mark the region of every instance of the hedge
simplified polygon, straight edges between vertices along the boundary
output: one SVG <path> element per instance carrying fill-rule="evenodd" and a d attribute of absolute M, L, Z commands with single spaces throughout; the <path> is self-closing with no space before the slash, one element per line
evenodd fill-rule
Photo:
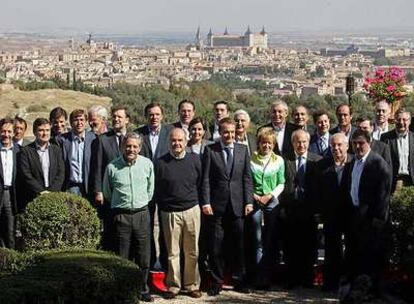
<path fill-rule="evenodd" d="M 56 249 L 80 248 L 85 249 L 96 249 L 99 242 L 100 233 L 99 230 L 99 220 L 96 211 L 87 200 L 74 194 L 59 192 L 42 194 L 28 204 L 24 212 L 19 218 L 20 219 L 24 250 L 29 251 L 34 251 Z"/>
<path fill-rule="evenodd" d="M 132 262 L 106 252 L 98 251 L 70 250 L 68 251 L 53 251 L 33 254 L 32 263 L 16 273 L 12 273 L 0 277 L 0 303 L 9 304 L 29 304 L 40 303 L 45 304 L 54 303 L 69 304 L 136 303 L 141 275 L 137 265 Z"/>

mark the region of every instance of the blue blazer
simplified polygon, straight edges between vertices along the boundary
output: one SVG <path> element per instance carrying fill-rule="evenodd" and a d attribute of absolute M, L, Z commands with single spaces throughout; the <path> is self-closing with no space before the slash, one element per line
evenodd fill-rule
<path fill-rule="evenodd" d="M 83 182 L 86 193 L 89 193 L 89 178 L 91 170 L 90 169 L 91 164 L 92 148 L 92 142 L 95 140 L 96 136 L 93 132 L 85 131 L 84 148 L 82 173 L 83 177 Z M 64 190 L 68 189 L 70 181 L 70 158 L 72 151 L 72 144 L 74 137 L 73 132 L 68 132 L 64 134 L 59 138 L 61 148 L 62 146 L 63 157 L 65 165 L 65 175 Z"/>
<path fill-rule="evenodd" d="M 331 134 L 328 135 L 328 147 L 324 150 L 322 150 L 322 149 L 318 142 L 318 136 L 316 132 L 312 135 L 311 136 L 309 146 L 309 152 L 319 155 L 323 157 L 328 157 L 332 156 L 331 150 L 329 146 L 330 138 L 331 138 Z"/>

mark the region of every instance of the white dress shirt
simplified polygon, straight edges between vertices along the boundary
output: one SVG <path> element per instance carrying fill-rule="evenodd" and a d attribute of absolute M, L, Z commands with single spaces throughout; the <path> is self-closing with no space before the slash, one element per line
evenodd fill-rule
<path fill-rule="evenodd" d="M 374 130 L 372 134 L 373 139 L 378 140 L 380 140 L 381 135 L 389 131 L 389 126 L 387 123 L 384 128 L 382 128 L 375 124 L 374 126 Z"/>
<path fill-rule="evenodd" d="M 2 165 L 3 174 L 4 186 L 11 186 L 12 184 L 13 170 L 13 146 L 7 148 L 0 145 L 1 149 L 0 151 L 1 155 L 1 159 Z"/>
<path fill-rule="evenodd" d="M 280 152 L 282 152 L 284 139 L 285 134 L 285 130 L 286 124 L 283 124 L 283 126 L 279 127 L 272 124 L 274 129 L 275 129 L 277 137 L 277 144 Z"/>
<path fill-rule="evenodd" d="M 409 139 L 408 132 L 403 134 L 399 134 L 397 133 L 398 136 L 397 141 L 397 145 L 399 160 L 399 165 L 398 174 L 403 175 L 409 175 Z"/>
<path fill-rule="evenodd" d="M 352 172 L 351 193 L 352 201 L 354 206 L 359 206 L 359 192 L 360 180 L 365 164 L 367 158 L 370 152 L 370 151 L 364 155 L 360 160 L 356 159 L 353 168 Z"/>

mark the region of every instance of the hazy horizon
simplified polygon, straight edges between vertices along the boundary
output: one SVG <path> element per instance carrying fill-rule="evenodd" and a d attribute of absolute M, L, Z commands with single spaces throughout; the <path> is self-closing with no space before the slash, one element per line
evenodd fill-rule
<path fill-rule="evenodd" d="M 162 33 L 175 32 L 194 32 L 197 26 L 201 27 L 203 33 L 207 33 L 210 27 L 217 33 L 222 33 L 227 26 L 230 33 L 242 34 L 250 24 L 252 31 L 260 31 L 263 24 L 269 32 L 295 31 L 312 32 L 354 32 L 407 31 L 414 30 L 414 19 L 411 15 L 414 10 L 414 1 L 402 0 L 387 1 L 383 0 L 348 0 L 344 1 L 330 0 L 237 0 L 156 0 L 141 3 L 131 0 L 119 0 L 115 2 L 104 0 L 75 0 L 62 2 L 58 0 L 20 1 L 4 0 L 0 13 L 0 31 L 42 31 L 47 32 L 72 31 L 85 32 L 89 31 L 127 34 L 132 33 L 158 32 Z"/>

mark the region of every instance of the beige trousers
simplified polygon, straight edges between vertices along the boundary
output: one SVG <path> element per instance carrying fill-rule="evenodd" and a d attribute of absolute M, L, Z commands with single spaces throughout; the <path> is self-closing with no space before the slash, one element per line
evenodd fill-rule
<path fill-rule="evenodd" d="M 164 233 L 165 242 L 168 253 L 168 271 L 166 281 L 169 291 L 177 293 L 181 290 L 181 278 L 180 255 L 182 249 L 184 253 L 184 277 L 183 281 L 185 291 L 199 290 L 200 278 L 198 267 L 198 248 L 200 225 L 200 207 L 197 205 L 192 208 L 181 212 L 167 212 L 161 211 L 161 217 Z"/>

